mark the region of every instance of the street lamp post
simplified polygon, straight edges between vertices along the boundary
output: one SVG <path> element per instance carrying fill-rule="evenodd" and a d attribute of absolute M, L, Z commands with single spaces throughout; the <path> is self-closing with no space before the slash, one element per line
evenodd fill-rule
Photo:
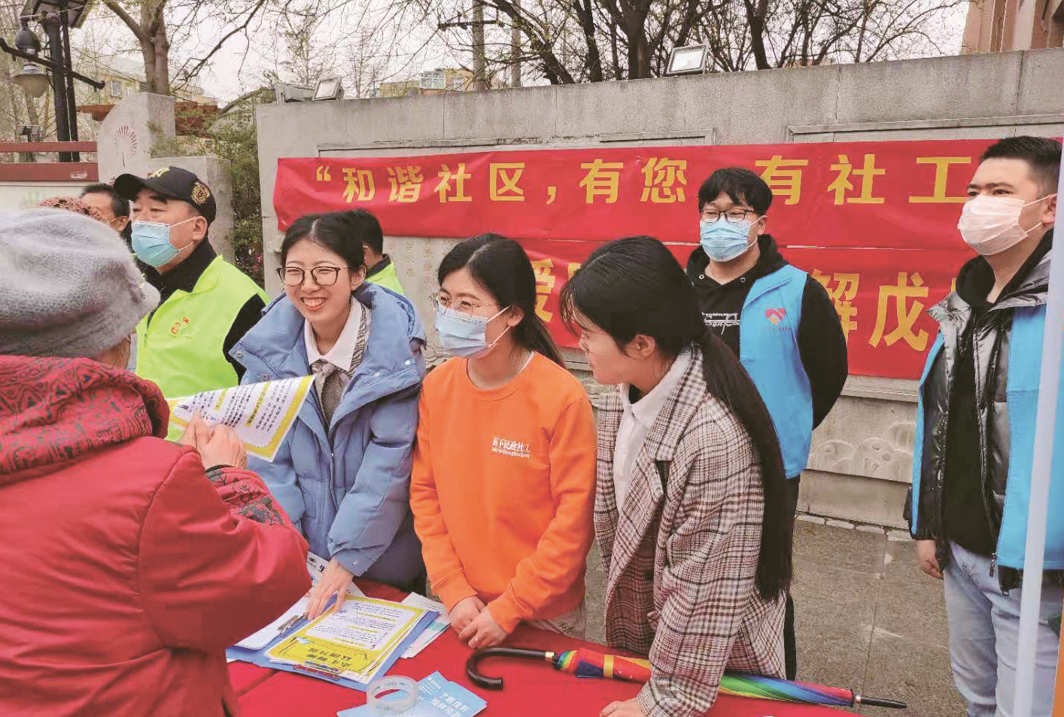
<path fill-rule="evenodd" d="M 16 48 L 11 47 L 0 37 L 0 50 L 25 61 L 22 71 L 12 78 L 32 97 L 41 97 L 47 89 L 48 81 L 42 65 L 51 73 L 56 121 L 57 139 L 61 142 L 76 142 L 78 138 L 74 79 L 80 80 L 98 89 L 104 89 L 104 84 L 73 71 L 72 65 L 69 32 L 70 25 L 79 23 L 85 8 L 83 0 L 33 0 L 33 6 L 28 1 L 21 19 L 21 29 L 16 38 Z M 41 43 L 28 26 L 29 19 L 36 19 L 43 27 L 48 38 L 48 58 L 39 57 Z M 80 152 L 59 152 L 59 162 L 80 162 Z M 70 15 L 75 14 L 75 20 L 71 24 Z"/>
<path fill-rule="evenodd" d="M 47 90 L 49 83 L 48 76 L 40 66 L 33 61 L 28 61 L 23 64 L 21 72 L 14 76 L 13 81 L 32 97 L 37 98 L 43 95 Z M 15 44 L 19 51 L 36 58 L 41 48 L 40 40 L 28 29 L 28 18 L 21 18 L 21 28 L 15 39 Z"/>
<path fill-rule="evenodd" d="M 71 122 L 71 114 L 67 104 L 74 104 L 73 87 L 66 82 L 65 62 L 62 51 L 64 35 L 59 18 L 65 16 L 65 13 L 47 13 L 40 21 L 48 37 L 49 55 L 53 65 L 53 94 L 56 122 L 56 130 L 58 141 L 78 141 L 76 116 Z M 79 153 L 61 152 L 59 162 L 80 161 Z"/>

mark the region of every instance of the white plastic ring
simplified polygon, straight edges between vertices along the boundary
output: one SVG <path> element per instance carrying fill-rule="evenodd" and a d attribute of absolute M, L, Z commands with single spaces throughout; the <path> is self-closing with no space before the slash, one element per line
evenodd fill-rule
<path fill-rule="evenodd" d="M 382 715 L 400 714 L 414 707 L 418 701 L 418 684 L 411 678 L 400 676 L 393 676 L 374 680 L 367 689 L 367 703 L 372 713 Z"/>

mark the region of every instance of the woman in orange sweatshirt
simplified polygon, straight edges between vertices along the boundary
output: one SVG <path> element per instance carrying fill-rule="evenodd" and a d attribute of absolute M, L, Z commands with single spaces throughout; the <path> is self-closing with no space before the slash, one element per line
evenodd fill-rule
<path fill-rule="evenodd" d="M 518 243 L 490 233 L 464 241 L 449 252 L 438 270 L 440 290 L 435 298 L 438 341 L 456 356 L 429 374 L 423 383 L 411 487 L 411 505 L 432 587 L 445 604 L 459 638 L 478 650 L 499 643 L 523 621 L 581 637 L 585 627 L 584 576 L 593 533 L 596 439 L 592 407 L 581 385 L 565 368 L 559 350 L 535 312 L 535 276 L 527 255 Z"/>

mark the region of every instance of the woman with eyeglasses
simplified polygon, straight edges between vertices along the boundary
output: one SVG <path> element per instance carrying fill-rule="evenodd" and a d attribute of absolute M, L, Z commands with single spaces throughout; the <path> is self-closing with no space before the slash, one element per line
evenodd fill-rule
<path fill-rule="evenodd" d="M 421 382 L 424 376 L 423 329 L 412 304 L 399 295 L 366 282 L 361 227 L 345 212 L 305 215 L 289 228 L 282 243 L 279 273 L 286 291 L 268 306 L 258 324 L 233 348 L 232 355 L 246 367 L 243 383 L 314 375 L 314 389 L 272 463 L 249 457 L 249 462 L 308 540 L 311 551 L 330 561 L 311 596 L 308 617 L 319 616 L 333 596 L 341 603 L 353 577 L 364 576 L 409 591 L 424 592 L 424 570 L 408 500 L 408 492 Z"/>
<path fill-rule="evenodd" d="M 456 356 L 427 376 L 422 394 L 410 500 L 432 588 L 446 604 L 452 627 L 471 648 L 482 649 L 499 643 L 523 621 L 558 632 L 582 636 L 585 628 L 584 577 L 591 540 L 595 474 L 595 428 L 591 405 L 582 386 L 565 368 L 560 352 L 536 312 L 535 274 L 526 253 L 515 241 L 488 233 L 465 241 L 450 251 L 439 267 L 435 322 L 441 345 Z"/>

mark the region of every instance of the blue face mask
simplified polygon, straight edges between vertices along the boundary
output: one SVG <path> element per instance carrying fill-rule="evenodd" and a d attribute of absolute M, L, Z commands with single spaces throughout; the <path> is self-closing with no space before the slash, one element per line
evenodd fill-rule
<path fill-rule="evenodd" d="M 170 243 L 170 228 L 196 219 L 193 217 L 171 226 L 163 223 L 140 221 L 133 221 L 131 229 L 132 245 L 134 251 L 140 260 L 152 267 L 158 268 L 169 263 L 183 251 L 193 244 L 191 241 L 179 250 Z"/>
<path fill-rule="evenodd" d="M 506 311 L 506 308 L 489 318 L 469 315 L 450 309 L 437 306 L 436 313 L 436 326 L 440 342 L 444 349 L 455 356 L 466 357 L 479 357 L 491 350 L 508 330 L 509 326 L 488 346 L 486 339 L 486 328 L 488 323 Z"/>
<path fill-rule="evenodd" d="M 749 249 L 748 237 L 752 224 L 745 221 L 739 224 L 733 224 L 727 221 L 723 215 L 714 222 L 700 221 L 700 243 L 710 260 L 717 262 L 727 262 L 739 257 Z"/>

